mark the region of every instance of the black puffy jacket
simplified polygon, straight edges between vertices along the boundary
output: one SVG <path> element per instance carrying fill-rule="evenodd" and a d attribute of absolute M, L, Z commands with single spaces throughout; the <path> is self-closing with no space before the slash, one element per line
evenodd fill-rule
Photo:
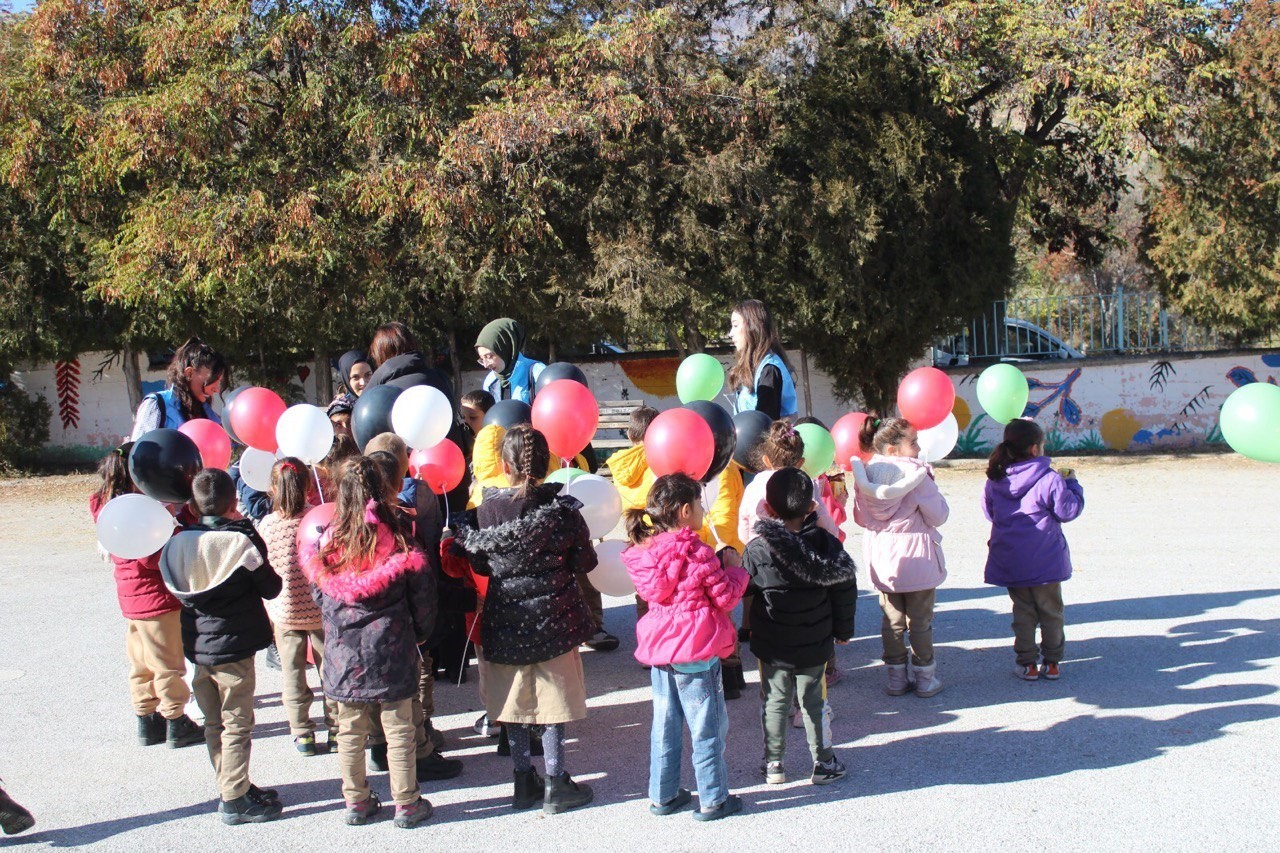
<path fill-rule="evenodd" d="M 483 502 L 476 510 L 478 528 L 462 527 L 457 534 L 455 549 L 469 560 L 476 573 L 490 577 L 482 618 L 482 638 L 485 659 L 499 664 L 524 665 L 548 661 L 574 649 L 594 634 L 595 626 L 575 577 L 591 571 L 598 563 L 586 523 L 578 509 L 583 505 L 572 497 L 559 495 L 559 483 L 538 486 L 529 497 L 520 497 L 515 490 L 485 489 Z"/>
<path fill-rule="evenodd" d="M 182 605 L 181 622 L 184 648 L 187 659 L 198 665 L 212 666 L 244 660 L 273 643 L 273 631 L 262 600 L 275 598 L 282 590 L 282 580 L 268 563 L 266 545 L 248 520 L 233 521 L 219 517 L 203 517 L 197 525 L 188 526 L 174 535 L 161 551 L 160 567 L 165 583 Z"/>
<path fill-rule="evenodd" d="M 424 385 L 435 387 L 452 400 L 452 383 L 445 372 L 429 364 L 420 353 L 415 351 L 402 354 L 389 359 L 375 370 L 368 382 L 368 387 L 383 385 L 390 385 L 404 389 Z"/>
<path fill-rule="evenodd" d="M 751 579 L 747 594 L 754 595 L 751 612 L 751 651 L 759 659 L 778 667 L 811 668 L 824 664 L 832 654 L 834 640 L 847 640 L 853 637 L 857 590 L 854 562 L 837 538 L 817 525 L 816 514 L 811 514 L 798 534 L 791 532 L 781 522 L 763 517 L 755 526 L 757 536 L 746 548 L 742 562 Z"/>

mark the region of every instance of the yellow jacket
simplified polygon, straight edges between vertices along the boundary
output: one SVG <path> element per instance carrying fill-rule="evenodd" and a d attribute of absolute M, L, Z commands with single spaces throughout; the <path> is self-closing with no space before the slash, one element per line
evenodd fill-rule
<path fill-rule="evenodd" d="M 647 498 L 656 478 L 648 466 L 644 446 L 640 444 L 616 452 L 610 456 L 607 463 L 622 501 L 624 511 L 632 509 L 644 509 L 647 505 Z"/>
<path fill-rule="evenodd" d="M 482 428 L 475 438 L 472 454 L 472 468 L 473 480 L 469 494 L 467 509 L 473 509 L 482 502 L 482 493 L 484 488 L 509 488 L 511 484 L 503 470 L 501 448 L 506 429 L 496 424 L 492 424 Z M 561 459 L 552 453 L 546 475 L 561 467 Z M 586 459 L 580 455 L 575 459 L 575 466 L 587 471 Z"/>
<path fill-rule="evenodd" d="M 699 537 L 703 542 L 716 549 L 726 546 L 734 548 L 741 555 L 745 547 L 738 536 L 738 515 L 744 491 L 743 468 L 731 459 L 728 466 L 718 477 L 716 482 L 718 486 L 715 499 L 705 517 L 703 526 L 699 533 Z"/>

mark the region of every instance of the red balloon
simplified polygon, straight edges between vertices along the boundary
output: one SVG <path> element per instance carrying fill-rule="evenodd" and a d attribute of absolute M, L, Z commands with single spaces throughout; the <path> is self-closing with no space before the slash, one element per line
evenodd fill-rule
<path fill-rule="evenodd" d="M 648 465 L 657 477 L 673 473 L 683 473 L 697 480 L 703 477 L 712 463 L 715 452 L 715 441 L 711 428 L 701 416 L 689 409 L 675 408 L 660 413 L 651 423 L 645 435 L 644 444 Z"/>
<path fill-rule="evenodd" d="M 835 442 L 837 461 L 841 468 L 846 471 L 853 470 L 849 460 L 855 456 L 865 462 L 871 458 L 872 453 L 863 451 L 860 446 L 859 435 L 864 424 L 869 416 L 862 412 L 853 412 L 843 416 L 833 425 L 831 433 Z"/>
<path fill-rule="evenodd" d="M 410 456 L 410 469 L 412 476 L 425 482 L 435 494 L 439 495 L 447 492 L 460 484 L 465 472 L 466 463 L 462 452 L 455 443 L 448 439 L 444 439 L 432 447 L 414 451 Z"/>
<path fill-rule="evenodd" d="M 251 387 L 238 394 L 230 413 L 231 427 L 239 439 L 249 446 L 262 451 L 274 453 L 278 448 L 275 426 L 288 407 L 274 391 L 260 387 Z"/>
<path fill-rule="evenodd" d="M 572 459 L 585 448 L 595 434 L 599 419 L 599 408 L 594 396 L 587 387 L 571 379 L 561 379 L 550 383 L 537 393 L 532 408 L 532 426 L 544 435 L 552 452 L 563 458 Z"/>
<path fill-rule="evenodd" d="M 226 470 L 230 464 L 231 448 L 231 441 L 224 428 L 210 419 L 200 418 L 187 421 L 179 427 L 178 431 L 186 435 L 194 441 L 199 450 L 204 468 L 214 468 Z"/>
<path fill-rule="evenodd" d="M 917 430 L 929 429 L 943 422 L 952 411 L 955 398 L 955 389 L 948 375 L 935 367 L 921 367 L 910 372 L 903 378 L 898 391 L 897 401 L 900 414 Z"/>
<path fill-rule="evenodd" d="M 297 544 L 299 560 L 304 559 L 307 552 L 316 548 L 323 531 L 327 527 L 332 523 L 336 508 L 336 503 L 328 502 L 315 507 L 310 510 L 304 515 L 297 532 Z"/>

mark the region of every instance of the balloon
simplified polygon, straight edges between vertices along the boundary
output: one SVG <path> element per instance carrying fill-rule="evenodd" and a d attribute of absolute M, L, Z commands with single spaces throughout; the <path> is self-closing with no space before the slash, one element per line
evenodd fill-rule
<path fill-rule="evenodd" d="M 308 550 L 317 548 L 319 540 L 325 528 L 331 524 L 336 510 L 336 503 L 328 502 L 319 505 L 309 510 L 302 518 L 296 536 L 297 547 L 299 559 L 303 559 Z"/>
<path fill-rule="evenodd" d="M 689 409 L 677 408 L 661 412 L 651 423 L 645 435 L 644 444 L 648 464 L 656 477 L 679 472 L 700 480 L 708 471 L 715 455 L 715 439 L 710 426 L 699 414 Z"/>
<path fill-rule="evenodd" d="M 834 440 L 829 432 L 819 424 L 806 423 L 799 425 L 795 428 L 804 443 L 804 453 L 803 470 L 811 476 L 816 477 L 826 473 L 834 462 L 836 450 Z"/>
<path fill-rule="evenodd" d="M 862 412 L 853 412 L 842 416 L 833 426 L 831 433 L 836 448 L 836 460 L 844 471 L 852 471 L 850 459 L 855 456 L 865 462 L 871 458 L 872 453 L 862 451 L 860 444 L 859 435 L 868 415 Z"/>
<path fill-rule="evenodd" d="M 231 440 L 224 428 L 210 419 L 200 418 L 188 421 L 178 427 L 178 431 L 192 439 L 198 448 L 204 468 L 214 468 L 226 470 L 230 463 L 231 449 Z"/>
<path fill-rule="evenodd" d="M 540 390 L 533 403 L 531 417 L 533 426 L 545 436 L 551 451 L 562 458 L 572 459 L 585 448 L 595 433 L 599 418 L 599 409 L 594 397 L 586 385 L 567 379 L 561 379 L 552 382 Z"/>
<path fill-rule="evenodd" d="M 499 401 L 493 405 L 485 415 L 483 422 L 485 426 L 497 424 L 505 429 L 509 429 L 520 424 L 528 424 L 532 422 L 532 409 L 529 404 L 519 400 L 510 399 Z"/>
<path fill-rule="evenodd" d="M 566 362 L 555 362 L 545 367 L 539 374 L 534 385 L 535 399 L 537 394 L 541 394 L 544 389 L 553 382 L 564 380 L 570 380 L 585 387 L 590 387 L 585 374 L 577 366 Z"/>
<path fill-rule="evenodd" d="M 108 553 L 120 559 L 142 559 L 159 551 L 172 535 L 175 524 L 173 517 L 161 502 L 142 494 L 120 494 L 100 509 L 96 524 L 97 540 Z"/>
<path fill-rule="evenodd" d="M 191 485 L 195 476 L 203 467 L 199 448 L 191 438 L 175 429 L 164 428 L 147 432 L 135 442 L 128 460 L 129 474 L 137 488 L 145 495 L 165 503 L 184 503 L 192 499 Z"/>
<path fill-rule="evenodd" d="M 277 458 L 276 454 L 250 447 L 245 450 L 239 461 L 239 471 L 241 479 L 252 489 L 264 493 L 270 491 L 272 470 Z"/>
<path fill-rule="evenodd" d="M 233 429 L 231 422 L 231 418 L 234 404 L 238 398 L 244 391 L 253 386 L 243 385 L 230 392 L 225 396 L 223 404 L 222 425 L 230 438 L 235 443 L 243 445 L 244 443 L 236 434 Z"/>
<path fill-rule="evenodd" d="M 596 545 L 598 564 L 587 576 L 594 587 L 602 594 L 621 597 L 635 594 L 635 587 L 620 556 L 629 545 L 625 540 L 607 540 Z"/>
<path fill-rule="evenodd" d="M 545 478 L 544 482 L 567 484 L 580 477 L 587 475 L 587 472 L 575 467 L 564 467 L 555 470 Z"/>
<path fill-rule="evenodd" d="M 678 395 L 682 403 L 713 400 L 722 390 L 725 380 L 725 372 L 722 364 L 711 355 L 704 353 L 695 353 L 684 359 L 677 371 L 676 384 Z"/>
<path fill-rule="evenodd" d="M 917 438 L 920 449 L 919 458 L 922 462 L 933 463 L 945 458 L 954 449 L 958 439 L 959 433 L 958 422 L 952 412 L 938 425 L 927 430 L 918 431 Z"/>
<path fill-rule="evenodd" d="M 229 416 L 236 436 L 244 443 L 253 448 L 274 453 L 278 449 L 276 426 L 287 407 L 283 400 L 273 391 L 260 387 L 249 387 L 239 393 Z"/>
<path fill-rule="evenodd" d="M 417 449 L 430 448 L 445 439 L 454 421 L 454 412 L 449 398 L 437 388 L 427 385 L 418 385 L 404 390 L 394 402 L 391 413 L 391 422 L 396 434 L 403 438 L 409 447 Z"/>
<path fill-rule="evenodd" d="M 687 404 L 683 407 L 698 414 L 711 429 L 714 441 L 714 452 L 711 464 L 701 479 L 705 483 L 715 478 L 727 467 L 736 447 L 737 438 L 733 419 L 725 409 L 713 402 L 702 400 L 696 400 Z"/>
<path fill-rule="evenodd" d="M 311 404 L 298 404 L 287 409 L 277 423 L 276 431 L 279 454 L 295 457 L 308 465 L 318 464 L 327 456 L 333 445 L 334 428 L 325 410 Z"/>
<path fill-rule="evenodd" d="M 600 539 L 608 535 L 616 525 L 622 514 L 622 505 L 620 495 L 612 482 L 594 474 L 585 474 L 572 479 L 563 489 L 561 493 L 575 498 L 584 504 L 580 511 L 588 525 L 591 538 Z"/>
<path fill-rule="evenodd" d="M 948 375 L 935 367 L 921 367 L 910 372 L 903 379 L 899 387 L 897 398 L 899 413 L 918 431 L 928 429 L 941 423 L 952 410 L 956 392 Z"/>
<path fill-rule="evenodd" d="M 365 390 L 357 399 L 352 412 L 352 431 L 358 447 L 362 452 L 369 441 L 379 434 L 393 431 L 391 422 L 394 403 L 403 392 L 399 387 L 388 385 L 379 385 Z"/>
<path fill-rule="evenodd" d="M 754 410 L 747 410 L 738 413 L 733 419 L 736 433 L 736 446 L 733 455 L 733 460 L 750 472 L 757 472 L 756 450 L 771 426 L 772 421 L 767 414 Z"/>
<path fill-rule="evenodd" d="M 410 456 L 410 469 L 414 477 L 425 482 L 436 495 L 443 494 L 458 486 L 462 481 L 466 468 L 466 462 L 462 452 L 454 442 L 447 438 L 427 448 L 415 450 Z"/>
<path fill-rule="evenodd" d="M 1006 363 L 998 363 L 990 366 L 981 373 L 976 384 L 976 393 L 979 403 L 983 409 L 994 421 L 1003 424 L 1023 415 L 1029 396 L 1029 387 L 1025 377 L 1017 367 Z"/>
<path fill-rule="evenodd" d="M 1219 422 L 1223 437 L 1236 452 L 1253 459 L 1268 462 L 1280 462 L 1280 388 L 1269 383 L 1254 382 L 1243 386 L 1232 392 L 1223 405 L 1220 413 Z"/>

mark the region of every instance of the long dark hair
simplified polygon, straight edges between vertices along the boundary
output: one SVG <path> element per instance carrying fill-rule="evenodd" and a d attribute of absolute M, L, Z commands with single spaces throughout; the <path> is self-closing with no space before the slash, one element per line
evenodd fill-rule
<path fill-rule="evenodd" d="M 127 442 L 112 451 L 100 461 L 97 471 L 101 481 L 95 493 L 99 506 L 103 506 L 113 498 L 136 491 L 128 470 L 128 458 L 134 442 Z"/>
<path fill-rule="evenodd" d="M 307 467 L 301 460 L 294 457 L 287 457 L 277 461 L 272 468 L 270 491 L 273 508 L 282 517 L 288 519 L 300 518 L 306 510 L 309 481 Z"/>
<path fill-rule="evenodd" d="M 1045 434 L 1040 425 L 1031 420 L 1019 418 L 1011 421 L 1006 425 L 1002 442 L 996 446 L 989 458 L 987 476 L 989 480 L 997 481 L 1006 478 L 1009 465 L 1032 458 L 1031 448 L 1044 442 Z"/>
<path fill-rule="evenodd" d="M 222 379 L 230 384 L 230 372 L 222 355 L 196 337 L 192 337 L 176 351 L 168 367 L 167 376 L 168 382 L 175 392 L 179 409 L 185 420 L 205 417 L 202 405 L 195 400 L 191 393 L 189 382 L 185 373 L 186 368 L 202 369 L 209 368 L 212 383 Z"/>
<path fill-rule="evenodd" d="M 367 516 L 371 511 L 375 520 L 387 526 L 395 538 L 397 551 L 410 551 L 411 547 L 401 531 L 379 465 L 366 457 L 359 457 L 346 462 L 339 480 L 331 537 L 320 550 L 323 572 L 330 574 L 364 570 L 372 566 L 377 550 L 377 529 Z"/>
<path fill-rule="evenodd" d="M 526 498 L 544 477 L 550 463 L 550 453 L 545 436 L 528 424 L 519 424 L 507 431 L 503 439 L 501 453 L 503 461 L 510 470 L 510 478 L 513 485 L 518 487 L 518 495 Z"/>
<path fill-rule="evenodd" d="M 730 389 L 746 388 L 755 391 L 755 372 L 760 362 L 771 352 L 780 357 L 786 370 L 793 373 L 768 309 L 761 300 L 749 299 L 738 303 L 732 311 L 742 318 L 745 335 L 745 345 L 736 354 L 728 375 Z"/>
<path fill-rule="evenodd" d="M 645 509 L 630 509 L 626 514 L 626 530 L 629 541 L 634 545 L 640 544 L 657 533 L 675 529 L 679 526 L 679 512 L 683 506 L 699 502 L 702 494 L 702 487 L 689 476 L 682 473 L 673 473 L 658 478 L 650 490 Z"/>
<path fill-rule="evenodd" d="M 896 445 L 905 439 L 913 428 L 907 420 L 899 417 L 882 418 L 870 413 L 864 421 L 859 433 L 859 444 L 863 452 L 883 452 L 885 448 Z"/>

